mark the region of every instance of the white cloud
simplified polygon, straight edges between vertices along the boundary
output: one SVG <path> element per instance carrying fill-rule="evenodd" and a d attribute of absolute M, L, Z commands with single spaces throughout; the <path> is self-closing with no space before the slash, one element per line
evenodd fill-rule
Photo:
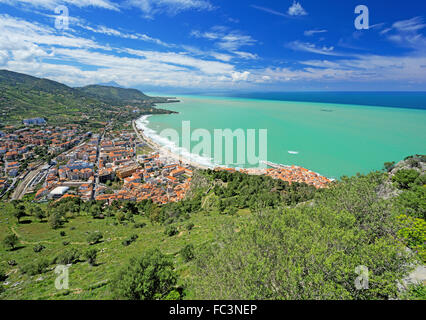
<path fill-rule="evenodd" d="M 142 41 L 154 43 L 163 46 L 167 47 L 171 47 L 175 45 L 165 43 L 159 39 L 153 38 L 145 34 L 135 33 L 130 33 L 122 32 L 118 30 L 104 26 L 102 26 L 92 27 L 87 25 L 79 24 L 79 27 L 90 31 L 96 33 L 123 38 L 126 39 L 140 40 Z"/>
<path fill-rule="evenodd" d="M 318 47 L 314 44 L 297 41 L 289 42 L 286 46 L 291 49 L 296 51 L 300 51 L 313 53 L 325 55 L 336 56 L 341 55 L 335 52 L 334 51 L 334 47 L 332 46 L 328 47 L 326 46 Z"/>
<path fill-rule="evenodd" d="M 306 30 L 304 33 L 305 36 L 312 36 L 316 34 L 323 33 L 327 32 L 327 30 Z"/>
<path fill-rule="evenodd" d="M 154 86 L 199 87 L 211 88 L 224 86 L 224 82 L 233 83 L 232 75 L 237 72 L 234 65 L 226 62 L 192 57 L 189 52 L 167 52 L 139 50 L 128 48 L 116 48 L 102 45 L 90 39 L 76 37 L 69 34 L 57 33 L 56 29 L 39 24 L 26 21 L 6 15 L 0 15 L 0 64 L 2 68 L 48 78 L 75 86 L 104 82 L 114 81 L 126 86 L 141 86 L 145 84 Z M 104 27 L 101 31 L 122 37 L 120 31 Z M 237 78 L 243 80 L 247 78 L 243 71 Z M 224 56 L 217 56 L 225 60 L 231 60 Z"/>
<path fill-rule="evenodd" d="M 119 6 L 108 0 L 0 0 L 0 3 L 5 3 L 11 5 L 23 5 L 27 6 L 29 5 L 33 6 L 52 10 L 60 5 L 73 5 L 79 7 L 94 7 L 117 11 L 119 10 Z"/>
<path fill-rule="evenodd" d="M 265 7 L 255 5 L 251 5 L 252 8 L 269 13 L 275 15 L 285 17 L 287 17 L 287 15 L 281 12 Z"/>
<path fill-rule="evenodd" d="M 292 16 L 301 16 L 306 15 L 308 14 L 298 1 L 294 1 L 292 5 L 293 6 L 290 6 L 288 10 L 288 14 Z"/>
<path fill-rule="evenodd" d="M 419 31 L 426 28 L 426 24 L 423 22 L 423 18 L 419 17 L 415 17 L 410 19 L 398 21 L 392 24 L 392 27 L 384 29 L 380 34 L 385 35 L 387 39 L 401 46 L 411 48 L 417 51 L 426 51 L 426 39 Z"/>
<path fill-rule="evenodd" d="M 251 35 L 246 35 L 236 30 L 228 30 L 228 28 L 221 26 L 217 26 L 206 32 L 201 32 L 197 30 L 192 31 L 191 35 L 197 38 L 203 38 L 210 41 L 214 41 L 216 46 L 220 49 L 227 51 L 235 55 L 245 59 L 256 59 L 257 55 L 246 52 L 243 52 L 239 50 L 242 47 L 249 46 L 253 46 L 257 41 L 250 36 Z"/>
<path fill-rule="evenodd" d="M 242 72 L 232 72 L 231 77 L 232 75 L 232 81 L 236 82 L 239 81 L 247 81 L 250 74 L 250 72 L 246 71 Z"/>
<path fill-rule="evenodd" d="M 414 17 L 414 18 L 406 20 L 399 21 L 394 23 L 392 26 L 395 29 L 399 31 L 406 32 L 414 32 L 422 29 L 426 27 L 426 24 L 423 23 L 423 19 L 420 17 Z"/>
<path fill-rule="evenodd" d="M 140 9 L 147 17 L 152 18 L 155 14 L 165 12 L 169 14 L 174 15 L 187 10 L 199 10 L 197 11 L 206 10 L 213 10 L 214 6 L 207 0 L 127 0 L 124 4 L 130 7 L 134 7 Z"/>

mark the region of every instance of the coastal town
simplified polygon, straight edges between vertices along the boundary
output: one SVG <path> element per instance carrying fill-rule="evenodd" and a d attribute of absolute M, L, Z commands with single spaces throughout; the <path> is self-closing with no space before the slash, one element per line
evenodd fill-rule
<path fill-rule="evenodd" d="M 39 202 L 62 199 L 69 197 L 77 197 L 85 201 L 96 200 L 110 204 L 115 200 L 140 201 L 147 199 L 159 204 L 181 201 L 189 190 L 194 169 L 208 169 L 198 164 L 185 160 L 153 142 L 150 138 L 145 136 L 142 130 L 138 129 L 134 121 L 126 126 L 130 129 L 115 130 L 110 122 L 100 133 L 86 132 L 77 125 L 58 127 L 49 126 L 43 118 L 22 120 L 24 127 L 16 129 L 12 126 L 7 127 L 0 134 L 1 175 L 0 180 L 0 196 L 16 200 L 22 199 L 26 194 L 33 194 L 33 200 Z M 276 165 L 268 162 L 270 169 L 240 169 L 216 167 L 215 170 L 239 171 L 246 174 L 265 175 L 291 183 L 295 182 L 308 184 L 320 188 L 325 188 L 332 181 L 327 178 L 301 167 Z"/>

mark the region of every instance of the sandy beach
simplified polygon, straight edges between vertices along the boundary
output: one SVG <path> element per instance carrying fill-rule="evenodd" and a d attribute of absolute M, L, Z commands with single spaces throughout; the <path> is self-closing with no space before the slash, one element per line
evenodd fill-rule
<path fill-rule="evenodd" d="M 144 134 L 143 130 L 137 127 L 135 119 L 132 123 L 133 128 L 137 135 L 138 135 L 139 139 L 145 142 L 152 148 L 159 153 L 161 157 L 172 159 L 183 164 L 186 164 L 198 169 L 202 169 L 204 170 L 209 169 L 213 169 L 186 158 L 180 155 L 174 153 L 162 146 L 155 142 Z"/>

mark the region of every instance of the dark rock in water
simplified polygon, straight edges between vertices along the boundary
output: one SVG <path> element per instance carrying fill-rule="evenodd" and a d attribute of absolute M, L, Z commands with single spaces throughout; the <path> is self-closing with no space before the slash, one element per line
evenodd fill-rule
<path fill-rule="evenodd" d="M 322 112 L 334 112 L 334 110 L 328 109 L 321 109 Z"/>

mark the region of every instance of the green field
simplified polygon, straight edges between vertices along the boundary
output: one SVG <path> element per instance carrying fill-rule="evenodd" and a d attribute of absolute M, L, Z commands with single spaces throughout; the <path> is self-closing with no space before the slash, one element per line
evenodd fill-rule
<path fill-rule="evenodd" d="M 5 213 L 1 214 L 0 234 L 5 235 L 13 232 L 18 235 L 20 242 L 17 249 L 8 252 L 4 248 L 0 248 L 1 266 L 6 269 L 9 275 L 7 282 L 6 291 L 0 298 L 9 299 L 112 299 L 108 282 L 118 270 L 127 263 L 130 257 L 136 256 L 150 248 L 159 248 L 163 253 L 172 256 L 177 270 L 183 281 L 191 275 L 191 262 L 185 263 L 179 252 L 186 244 L 193 244 L 196 249 L 214 238 L 218 230 L 231 221 L 236 222 L 246 220 L 249 210 L 240 210 L 237 216 L 231 216 L 201 212 L 193 215 L 190 219 L 180 223 L 175 223 L 179 231 L 177 235 L 170 237 L 164 234 L 165 227 L 158 224 L 151 224 L 148 219 L 140 216 L 135 216 L 135 223 L 144 222 L 148 225 L 141 229 L 133 228 L 134 223 L 114 225 L 115 218 L 111 217 L 100 220 L 82 216 L 70 219 L 61 229 L 52 230 L 47 222 L 40 222 L 32 217 L 24 217 L 21 224 L 17 224 L 15 219 L 11 214 Z M 50 260 L 62 251 L 71 247 L 76 248 L 82 252 L 93 246 L 99 250 L 97 262 L 97 266 L 93 267 L 86 262 L 80 262 L 72 265 L 69 270 L 69 290 L 56 290 L 54 283 L 57 276 L 54 272 L 55 265 L 51 265 L 46 272 L 40 275 L 29 276 L 20 272 L 19 267 L 44 257 Z M 104 237 L 101 243 L 91 246 L 86 242 L 87 232 L 101 231 Z M 129 246 L 123 246 L 122 241 L 134 234 L 138 234 L 139 238 Z M 37 244 L 42 244 L 47 248 L 36 254 L 32 248 Z M 6 263 L 10 260 L 16 260 L 17 266 L 11 267 Z M 194 227 L 190 232 L 184 227 L 189 223 L 193 223 Z M 65 231 L 66 236 L 60 236 L 60 231 Z M 62 245 L 63 241 L 71 242 L 66 246 Z M 1 212 L 8 211 L 3 205 Z"/>

